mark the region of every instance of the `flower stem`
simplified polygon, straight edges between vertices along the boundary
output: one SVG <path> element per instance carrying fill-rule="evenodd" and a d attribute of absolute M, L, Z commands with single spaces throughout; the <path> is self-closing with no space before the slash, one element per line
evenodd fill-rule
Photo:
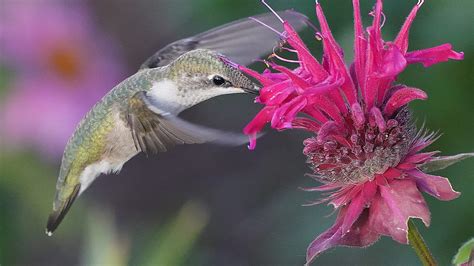
<path fill-rule="evenodd" d="M 410 245 L 412 246 L 419 258 L 423 265 L 424 266 L 436 266 L 437 264 L 434 258 L 428 248 L 426 244 L 411 218 L 408 222 L 408 237 Z"/>

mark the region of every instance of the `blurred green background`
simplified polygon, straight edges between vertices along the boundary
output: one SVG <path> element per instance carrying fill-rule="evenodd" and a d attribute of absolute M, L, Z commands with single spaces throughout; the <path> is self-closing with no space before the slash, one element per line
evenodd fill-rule
<path fill-rule="evenodd" d="M 74 125 L 92 104 L 122 79 L 134 73 L 145 59 L 167 43 L 239 18 L 267 12 L 258 1 L 190 0 L 105 0 L 97 1 L 21 0 L 0 0 L 0 142 L 0 265 L 303 265 L 306 248 L 312 239 L 331 225 L 335 219 L 330 206 L 302 207 L 304 203 L 321 196 L 317 193 L 302 192 L 298 187 L 317 185 L 303 175 L 309 171 L 302 153 L 302 142 L 308 134 L 296 131 L 277 133 L 269 131 L 259 142 L 256 151 L 248 151 L 245 147 L 229 148 L 207 145 L 180 146 L 170 152 L 147 158 L 141 154 L 127 163 L 119 175 L 102 176 L 78 200 L 53 237 L 44 235 L 44 226 L 52 203 L 62 148 Z M 399 78 L 399 82 L 424 89 L 429 95 L 429 100 L 412 104 L 414 115 L 430 129 L 442 132 L 442 137 L 428 150 L 440 150 L 444 154 L 474 151 L 474 92 L 472 88 L 474 73 L 474 2 L 470 0 L 444 1 L 425 1 L 412 28 L 410 50 L 419 49 L 449 42 L 459 51 L 465 51 L 465 61 L 452 61 L 427 68 L 412 65 Z M 441 265 L 448 265 L 460 245 L 474 235 L 474 163 L 471 159 L 438 173 L 449 178 L 454 188 L 463 193 L 459 199 L 442 203 L 426 195 L 432 215 L 432 224 L 428 230 L 420 224 L 420 230 Z M 401 245 L 388 238 L 383 238 L 373 246 L 363 249 L 336 248 L 317 258 L 315 265 L 418 265 L 417 259 L 410 247 Z M 183 117 L 200 123 L 238 131 L 260 110 L 249 95 L 216 97 L 185 112 Z M 321 1 L 334 34 L 346 52 L 347 61 L 351 59 L 352 25 L 352 6 L 348 1 Z M 383 29 L 386 41 L 392 39 L 416 1 L 393 1 L 385 1 L 384 7 L 387 20 Z M 45 38 L 47 44 L 53 37 L 71 39 L 78 54 L 61 52 L 58 57 L 43 56 L 50 46 L 36 43 L 37 38 Z M 268 0 L 276 10 L 293 8 L 308 15 L 315 24 L 314 1 Z M 322 44 L 314 40 L 308 30 L 304 35 L 318 58 Z M 371 21 L 368 13 L 374 1 L 361 0 L 365 26 Z M 78 71 L 81 76 L 72 82 L 69 77 Z M 31 34 L 31 40 L 14 35 Z M 58 29 L 61 19 L 66 30 Z M 54 64 L 42 64 L 44 58 Z M 17 20 L 15 13 L 25 17 Z M 73 109 L 76 115 L 67 116 Z"/>

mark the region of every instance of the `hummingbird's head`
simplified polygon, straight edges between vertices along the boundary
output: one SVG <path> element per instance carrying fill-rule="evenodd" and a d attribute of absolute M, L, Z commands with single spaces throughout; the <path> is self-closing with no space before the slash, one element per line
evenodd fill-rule
<path fill-rule="evenodd" d="M 195 93 L 208 99 L 220 95 L 238 93 L 250 93 L 258 95 L 259 90 L 259 86 L 251 80 L 239 70 L 238 66 L 222 55 L 210 50 L 204 49 L 198 49 L 185 53 L 168 66 L 169 76 L 181 89 L 190 93 Z"/>

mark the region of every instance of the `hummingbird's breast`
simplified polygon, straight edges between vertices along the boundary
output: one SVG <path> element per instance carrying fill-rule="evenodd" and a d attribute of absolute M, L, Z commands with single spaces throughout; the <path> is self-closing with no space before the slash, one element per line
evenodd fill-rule
<path fill-rule="evenodd" d="M 60 170 L 58 181 L 58 187 L 62 186 L 66 179 L 79 179 L 88 166 L 100 164 L 108 167 L 101 167 L 101 172 L 115 170 L 119 170 L 123 164 L 137 153 L 137 151 L 134 145 L 130 129 L 126 121 L 126 113 L 128 106 L 128 100 L 137 92 L 141 90 L 148 90 L 151 86 L 151 81 L 142 74 L 137 73 L 120 83 L 105 95 L 86 115 L 78 125 L 66 146 Z"/>
<path fill-rule="evenodd" d="M 122 108 L 118 105 L 111 108 L 113 109 L 117 109 L 117 111 L 112 111 L 110 115 L 113 124 L 111 130 L 106 134 L 105 139 L 105 149 L 103 154 L 102 159 L 107 161 L 119 168 L 128 160 L 139 152 L 135 146 L 133 139 L 132 134 L 130 127 L 126 121 L 124 117 L 124 113 L 118 110 Z"/>

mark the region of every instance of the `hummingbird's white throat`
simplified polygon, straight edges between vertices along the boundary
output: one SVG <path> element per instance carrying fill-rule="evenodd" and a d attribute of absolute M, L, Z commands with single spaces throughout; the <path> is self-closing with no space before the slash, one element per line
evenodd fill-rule
<path fill-rule="evenodd" d="M 176 82 L 169 79 L 163 79 L 165 80 L 154 82 L 147 95 L 151 97 L 156 104 L 159 105 L 162 110 L 174 115 L 178 114 L 182 111 L 199 103 L 206 100 L 220 95 L 238 93 L 245 93 L 241 89 L 229 87 L 225 88 L 219 87 L 213 87 L 194 90 L 188 89 L 180 89 Z"/>
<path fill-rule="evenodd" d="M 176 114 L 182 111 L 187 108 L 187 100 L 185 96 L 183 91 L 179 90 L 177 85 L 173 80 L 165 79 L 161 81 L 154 82 L 150 90 L 147 94 L 149 96 L 163 109 L 172 114 Z"/>

